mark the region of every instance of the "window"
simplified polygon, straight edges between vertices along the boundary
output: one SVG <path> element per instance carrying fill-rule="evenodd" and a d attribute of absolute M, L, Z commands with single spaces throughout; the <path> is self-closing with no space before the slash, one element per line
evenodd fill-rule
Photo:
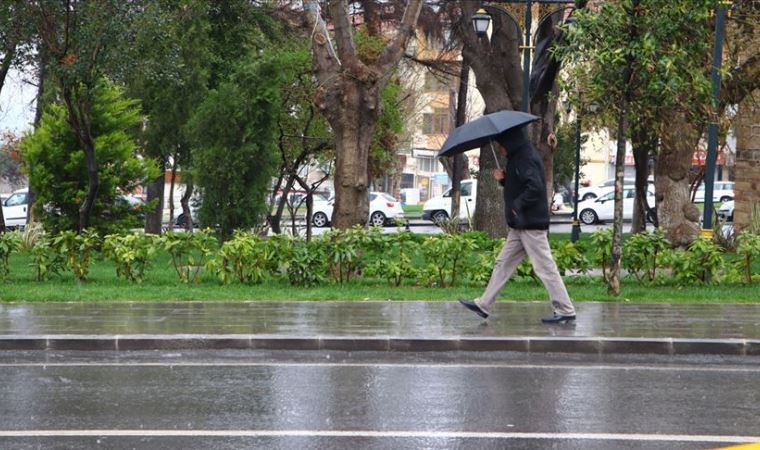
<path fill-rule="evenodd" d="M 434 157 L 417 156 L 417 167 L 419 171 L 426 172 L 436 172 L 438 168 L 438 164 Z"/>
<path fill-rule="evenodd" d="M 403 189 L 410 189 L 415 187 L 414 176 L 414 174 L 410 173 L 402 173 L 400 188 Z"/>
<path fill-rule="evenodd" d="M 27 203 L 26 199 L 27 195 L 26 193 L 18 193 L 11 195 L 6 201 L 5 206 L 15 206 L 22 205 Z"/>
<path fill-rule="evenodd" d="M 449 130 L 449 115 L 447 109 L 435 108 L 433 113 L 427 113 L 423 114 L 423 134 L 429 135 L 436 134 L 448 134 Z"/>
<path fill-rule="evenodd" d="M 471 194 L 472 183 L 462 183 L 460 186 L 460 196 L 470 196 Z"/>

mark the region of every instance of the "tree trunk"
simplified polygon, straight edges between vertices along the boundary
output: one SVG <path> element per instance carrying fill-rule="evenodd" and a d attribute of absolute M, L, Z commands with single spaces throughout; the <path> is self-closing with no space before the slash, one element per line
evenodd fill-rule
<path fill-rule="evenodd" d="M 683 111 L 672 111 L 669 126 L 665 127 L 661 137 L 661 147 L 655 171 L 657 215 L 660 227 L 665 231 L 666 238 L 676 247 L 685 247 L 692 243 L 698 236 L 700 214 L 698 209 L 691 201 L 689 194 L 689 179 L 692 157 L 701 135 L 700 130 L 691 122 Z"/>
<path fill-rule="evenodd" d="M 282 233 L 281 225 L 283 212 L 288 199 L 288 194 L 295 183 L 295 174 L 289 174 L 285 187 L 282 194 L 277 202 L 277 208 L 274 214 L 270 216 L 270 225 L 273 233 L 278 234 Z"/>
<path fill-rule="evenodd" d="M 185 220 L 184 226 L 186 231 L 192 232 L 194 226 L 194 222 L 192 216 L 191 209 L 189 203 L 193 193 L 194 185 L 190 177 L 186 175 L 185 178 L 185 190 L 180 200 L 181 205 Z"/>
<path fill-rule="evenodd" d="M 737 141 L 735 199 L 734 224 L 737 230 L 742 230 L 751 225 L 753 207 L 760 207 L 760 90 L 756 90 L 753 94 L 748 95 L 739 106 L 736 119 L 736 135 Z"/>
<path fill-rule="evenodd" d="M 608 294 L 615 296 L 620 296 L 620 279 L 622 252 L 623 187 L 624 173 L 624 166 L 626 147 L 626 141 L 625 137 L 626 129 L 626 119 L 628 112 L 627 103 L 626 101 L 618 117 L 617 147 L 615 169 L 615 181 L 613 235 L 612 239 L 611 262 L 608 284 Z"/>
<path fill-rule="evenodd" d="M 649 175 L 649 155 L 654 153 L 656 149 L 656 137 L 646 129 L 639 128 L 633 134 L 632 143 L 635 168 L 635 197 L 631 233 L 640 233 L 646 231 L 647 217 L 654 216 L 652 209 L 652 205 L 648 205 L 647 200 L 647 193 L 649 189 L 648 181 Z"/>
<path fill-rule="evenodd" d="M 461 192 L 460 188 L 463 177 L 462 169 L 467 167 L 466 155 L 462 154 L 458 154 L 448 159 L 451 165 L 452 193 L 452 198 L 451 217 L 458 220 L 460 209 Z M 456 112 L 454 120 L 455 128 L 464 124 L 466 120 L 466 114 L 469 74 L 470 69 L 466 59 L 464 56 L 461 63 L 459 83 L 456 100 Z"/>
<path fill-rule="evenodd" d="M 355 225 L 366 226 L 369 214 L 368 177 L 368 154 L 380 107 L 380 98 L 379 93 L 383 87 L 378 85 L 370 88 L 361 85 L 356 81 L 345 80 L 343 103 L 337 123 L 332 122 L 336 140 L 335 202 L 332 219 L 333 227 L 339 229 L 347 229 Z"/>
<path fill-rule="evenodd" d="M 539 116 L 542 120 L 530 126 L 531 141 L 533 142 L 537 151 L 543 162 L 546 184 L 547 199 L 548 205 L 552 205 L 553 201 L 554 185 L 554 173 L 553 154 L 556 147 L 556 137 L 554 137 L 554 117 L 556 110 L 556 99 L 558 98 L 559 90 L 555 81 L 551 95 L 544 97 L 544 99 L 531 105 L 531 109 L 532 113 Z"/>
<path fill-rule="evenodd" d="M 175 208 L 174 199 L 174 193 L 176 182 L 177 163 L 178 157 L 178 153 L 175 153 L 173 157 L 173 161 L 171 169 L 171 175 L 169 193 L 169 226 L 172 227 L 174 223 L 174 212 Z"/>
<path fill-rule="evenodd" d="M 39 66 L 38 73 L 38 80 L 36 101 L 35 106 L 34 129 L 38 128 L 41 121 L 44 110 L 44 103 L 45 85 L 47 76 L 48 54 L 47 47 L 44 44 L 40 46 L 38 57 Z M 35 187 L 29 182 L 27 201 L 28 201 L 27 214 L 27 227 L 38 221 L 34 209 L 34 205 L 36 198 Z M 30 173 L 32 169 L 30 166 Z"/>
<path fill-rule="evenodd" d="M 164 170 L 165 165 L 161 162 L 160 166 L 162 170 L 160 176 L 155 179 L 147 185 L 147 202 L 149 203 L 154 200 L 158 200 L 155 207 L 150 211 L 146 213 L 144 232 L 147 234 L 161 234 L 162 228 L 162 222 L 164 194 L 165 185 Z"/>

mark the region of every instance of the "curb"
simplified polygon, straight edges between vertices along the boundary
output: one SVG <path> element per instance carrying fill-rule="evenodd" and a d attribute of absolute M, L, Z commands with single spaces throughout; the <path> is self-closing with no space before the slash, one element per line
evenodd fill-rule
<path fill-rule="evenodd" d="M 615 354 L 706 355 L 760 356 L 760 340 L 734 339 L 635 338 L 581 337 L 498 337 L 494 338 L 466 337 L 440 338 L 357 336 L 309 336 L 189 334 L 173 335 L 139 335 L 0 335 L 0 351 L 58 350 L 101 351 L 174 350 L 217 350 L 226 349 L 314 351 L 318 350 L 421 352 L 474 351 L 506 351 L 528 353 L 572 353 L 610 355 Z"/>

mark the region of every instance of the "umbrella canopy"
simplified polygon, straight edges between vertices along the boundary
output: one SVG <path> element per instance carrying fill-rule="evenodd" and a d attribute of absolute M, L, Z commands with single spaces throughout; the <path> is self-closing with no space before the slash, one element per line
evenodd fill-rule
<path fill-rule="evenodd" d="M 438 157 L 447 156 L 451 156 L 472 149 L 481 147 L 488 143 L 494 138 L 507 130 L 523 126 L 539 119 L 539 117 L 526 113 L 518 111 L 499 111 L 499 112 L 488 114 L 454 129 L 449 135 L 438 154 Z"/>

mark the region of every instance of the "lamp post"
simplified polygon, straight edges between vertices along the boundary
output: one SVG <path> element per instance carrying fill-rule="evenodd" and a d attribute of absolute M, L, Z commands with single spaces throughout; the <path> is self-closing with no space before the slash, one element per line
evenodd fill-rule
<path fill-rule="evenodd" d="M 712 226 L 715 168 L 717 155 L 718 133 L 717 112 L 719 105 L 721 78 L 720 72 L 722 64 L 723 45 L 725 24 L 727 12 L 733 2 L 729 0 L 718 0 L 716 8 L 716 30 L 712 66 L 712 90 L 713 116 L 708 125 L 708 146 L 705 177 L 705 196 L 704 201 L 703 224 L 701 232 L 702 236 L 711 237 L 713 233 Z"/>
<path fill-rule="evenodd" d="M 574 181 L 573 204 L 573 218 L 571 232 L 571 241 L 574 242 L 578 241 L 581 231 L 580 222 L 578 218 L 579 188 L 580 166 L 580 159 L 582 140 L 582 112 L 584 109 L 582 106 L 577 109 L 575 133 L 575 168 Z M 585 107 L 585 110 L 593 114 L 597 111 L 599 106 L 595 101 Z M 571 111 L 572 107 L 569 101 L 566 105 L 568 115 Z"/>
<path fill-rule="evenodd" d="M 531 35 L 532 29 L 532 8 L 534 4 L 568 4 L 575 3 L 575 0 L 505 0 L 497 3 L 516 4 L 526 4 L 524 39 L 519 47 L 523 52 L 523 78 L 522 111 L 526 112 L 530 112 L 530 78 L 531 52 L 534 48 Z M 491 16 L 485 8 L 506 14 L 512 21 L 518 33 L 521 37 L 523 33 L 518 21 L 508 12 L 500 8 L 488 5 L 480 8 L 472 18 L 473 27 L 478 37 L 482 38 L 487 36 L 487 32 L 490 26 Z M 552 12 L 544 16 L 539 23 L 554 13 Z"/>

